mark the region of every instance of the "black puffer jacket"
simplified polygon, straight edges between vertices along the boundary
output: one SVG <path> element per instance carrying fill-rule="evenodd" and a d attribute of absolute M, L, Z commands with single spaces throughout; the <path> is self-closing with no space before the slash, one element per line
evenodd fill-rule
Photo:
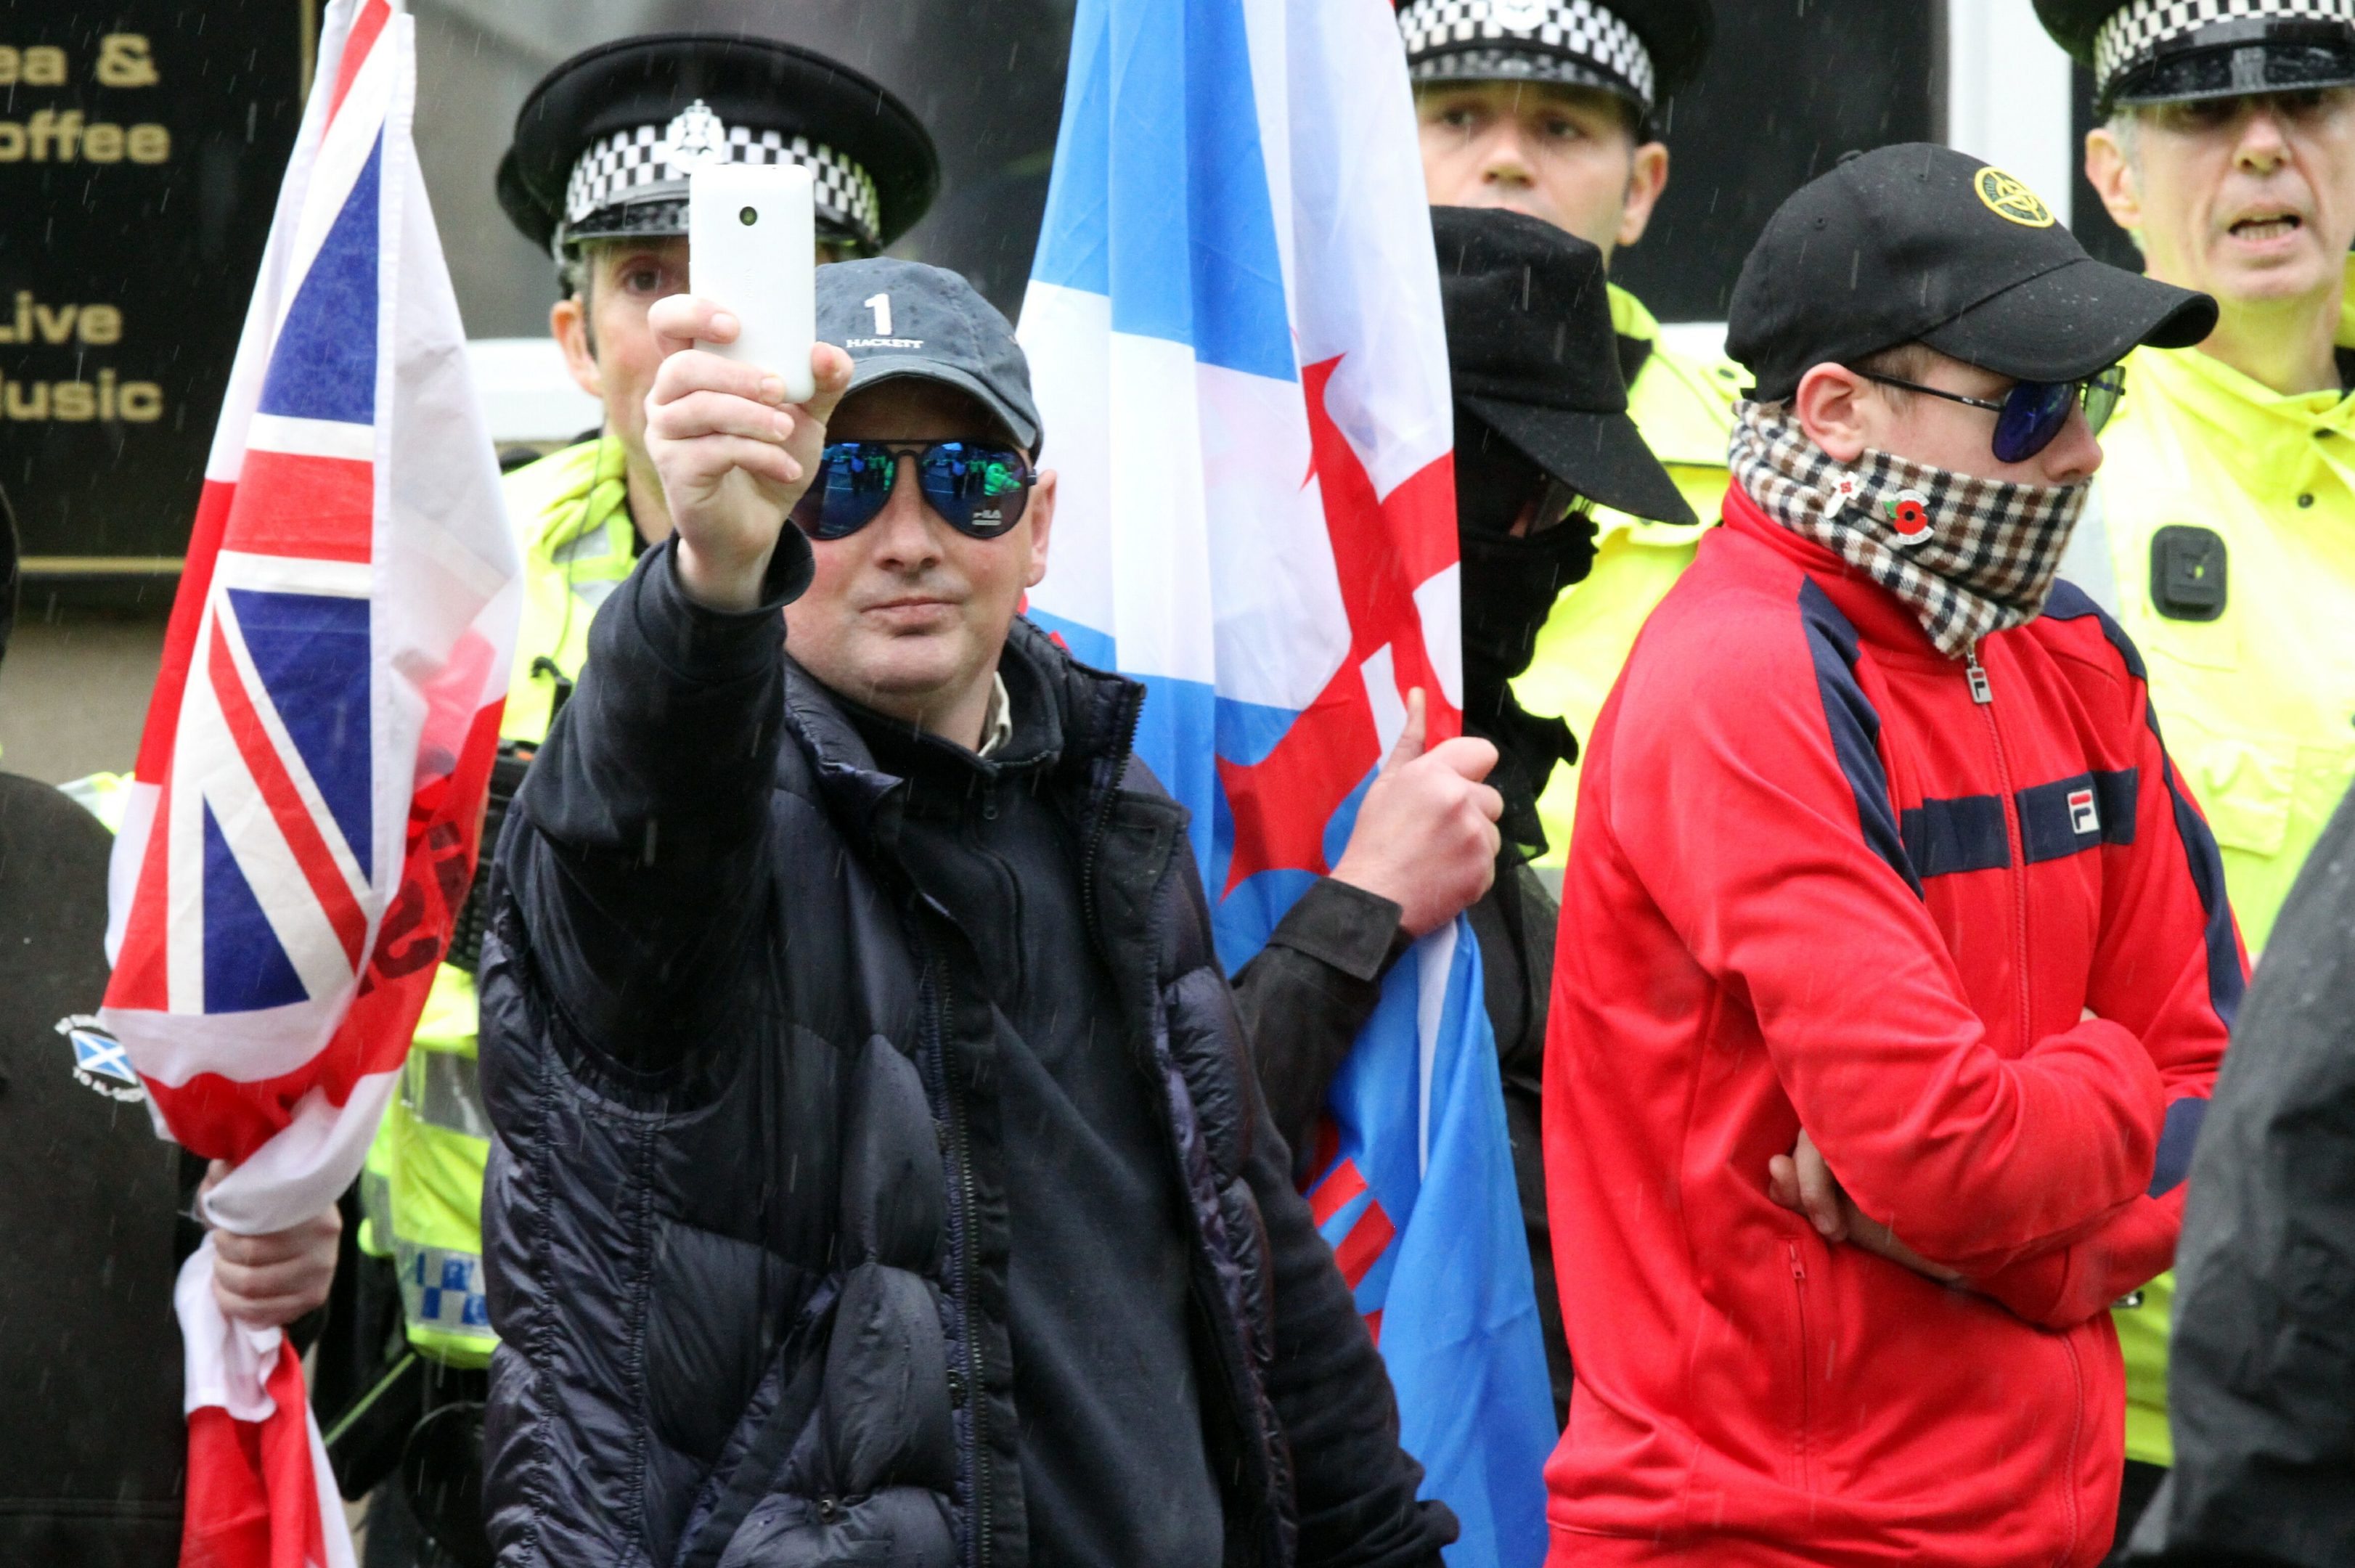
<path fill-rule="evenodd" d="M 652 552 L 597 619 L 586 676 L 534 767 L 506 837 L 484 981 L 483 1066 L 496 1136 L 484 1213 L 493 1318 L 501 1335 L 485 1450 L 492 1535 L 504 1563 L 1023 1563 L 1028 1557 L 1018 1434 L 1054 1413 L 1015 1410 L 1006 1314 L 1006 1216 L 986 995 L 970 947 L 896 849 L 902 783 L 882 771 L 833 699 L 783 657 L 773 603 L 741 616 L 705 612 L 685 601 L 667 549 Z M 1444 1508 L 1413 1500 L 1421 1471 L 1397 1446 L 1395 1406 L 1378 1358 L 1297 1193 L 1249 1071 L 1249 1052 L 1213 955 L 1183 815 L 1128 756 L 1141 688 L 1081 668 L 1019 622 L 1015 643 L 1061 709 L 1062 758 L 1044 787 L 1081 836 L 1088 925 L 1124 1002 L 1123 1032 L 1165 1098 L 1167 1168 L 1190 1218 L 1195 1374 L 1231 1563 L 1433 1563 L 1454 1524 Z"/>

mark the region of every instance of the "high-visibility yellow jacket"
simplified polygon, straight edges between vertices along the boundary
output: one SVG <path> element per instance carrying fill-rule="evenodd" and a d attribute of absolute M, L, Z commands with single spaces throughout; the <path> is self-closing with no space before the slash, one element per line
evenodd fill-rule
<path fill-rule="evenodd" d="M 2149 666 L 2148 687 L 2169 752 L 2203 809 L 2222 852 L 2227 890 L 2252 959 L 2258 957 L 2294 878 L 2355 773 L 2355 397 L 2331 390 L 2282 397 L 2201 351 L 2143 349 L 2127 360 L 2125 400 L 2100 438 L 2105 454 L 2087 516 L 2062 570 L 2115 613 Z M 2164 1396 L 2172 1275 L 2168 1275 L 2140 1294 L 2141 1305 L 2115 1314 L 2128 1369 L 2127 1456 L 2160 1466 L 2172 1460 Z M 2154 540 L 2166 528 L 2209 529 L 2223 545 L 2225 588 L 2222 614 L 2202 622 L 2163 611 L 2154 590 Z M 2355 347 L 2355 310 L 2343 311 L 2337 342 Z"/>
<path fill-rule="evenodd" d="M 1563 592 L 1538 639 L 1531 666 L 1512 686 L 1518 701 L 1531 714 L 1563 717 L 1582 741 L 1588 733 L 1645 621 L 1694 558 L 1701 530 L 1695 526 L 1651 522 L 1604 509 L 1597 513 L 1597 553 L 1588 578 Z M 1727 484 L 1726 455 L 1734 404 L 1750 381 L 1747 373 L 1730 360 L 1681 356 L 1661 341 L 1659 324 L 1633 295 L 1614 284 L 1609 291 L 1615 332 L 1649 345 L 1649 352 L 1629 389 L 1630 415 L 1704 526 L 1716 522 Z M 1558 869 L 1565 864 L 1577 789 L 1577 768 L 1557 766 L 1538 805 L 1549 848 L 1537 864 Z"/>
<path fill-rule="evenodd" d="M 442 965 L 429 995 L 400 1083 L 371 1147 L 362 1178 L 364 1248 L 397 1264 L 410 1342 L 421 1352 L 453 1366 L 484 1366 L 496 1341 L 486 1317 L 481 1263 L 481 1200 L 490 1130 L 476 1074 L 477 1003 L 472 975 Z M 546 737 L 558 683 L 578 677 L 593 614 L 634 565 L 634 527 L 627 509 L 621 445 L 608 438 L 567 447 L 506 477 L 506 506 L 525 545 L 525 593 L 516 658 L 502 721 L 503 739 L 535 742 Z"/>

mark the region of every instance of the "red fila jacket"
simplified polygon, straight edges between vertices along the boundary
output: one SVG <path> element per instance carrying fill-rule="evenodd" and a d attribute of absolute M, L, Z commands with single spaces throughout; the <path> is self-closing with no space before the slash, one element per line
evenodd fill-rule
<path fill-rule="evenodd" d="M 2161 749 L 2133 646 L 2080 592 L 2062 583 L 2041 620 L 1984 640 L 1977 670 L 1939 654 L 1899 600 L 1830 553 L 1774 526 L 1738 487 L 1691 567 L 1648 621 L 1589 741 L 1564 889 L 1544 1085 L 1548 1195 L 1577 1392 L 1548 1476 L 1556 1564 L 2095 1564 L 2110 1544 L 2123 1456 L 2123 1370 L 2106 1307 L 2171 1262 L 2190 1151 L 2246 974 L 2211 836 Z M 1805 1126 L 1859 1209 L 1975 1285 L 1950 1290 L 1849 1245 L 1830 1245 L 1766 1195 L 1767 1166 Z"/>

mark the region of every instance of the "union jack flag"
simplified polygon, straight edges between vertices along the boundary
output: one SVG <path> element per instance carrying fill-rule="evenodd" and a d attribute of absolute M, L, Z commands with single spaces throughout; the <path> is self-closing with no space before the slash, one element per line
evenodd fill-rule
<path fill-rule="evenodd" d="M 318 1214 L 353 1180 L 393 1084 L 472 867 L 514 640 L 520 570 L 464 351 L 464 334 L 410 142 L 415 67 L 411 20 L 386 0 L 335 0 L 217 432 L 110 880 L 112 977 L 101 1015 L 140 1074 L 163 1136 L 236 1168 L 204 1200 L 208 1220 L 232 1232 L 265 1234 Z M 207 1568 L 329 1568 L 353 1560 L 296 1360 L 277 1333 L 226 1321 L 214 1303 L 209 1241 L 184 1270 L 176 1299 L 186 1344 L 191 1445 L 182 1561 Z"/>

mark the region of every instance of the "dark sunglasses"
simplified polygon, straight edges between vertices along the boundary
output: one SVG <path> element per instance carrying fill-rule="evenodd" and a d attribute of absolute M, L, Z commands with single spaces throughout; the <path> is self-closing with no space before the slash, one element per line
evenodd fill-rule
<path fill-rule="evenodd" d="M 847 441 L 826 444 L 812 485 L 790 514 L 796 526 L 815 540 L 838 540 L 864 528 L 884 509 L 895 487 L 902 457 L 913 459 L 923 501 L 945 521 L 965 536 L 985 540 L 1003 535 L 1021 521 L 1036 475 L 1022 453 L 1014 449 L 964 441 L 910 443 Z"/>
<path fill-rule="evenodd" d="M 2082 401 L 2089 429 L 2098 435 L 2114 412 L 2123 393 L 2124 367 L 2115 366 L 2083 380 L 2053 382 L 2019 381 L 1998 400 L 1975 398 L 1873 372 L 1858 371 L 1869 380 L 1995 412 L 1998 418 L 1990 446 L 1998 461 L 2009 464 L 2023 462 L 2046 449 L 2064 428 L 2072 405 Z"/>

